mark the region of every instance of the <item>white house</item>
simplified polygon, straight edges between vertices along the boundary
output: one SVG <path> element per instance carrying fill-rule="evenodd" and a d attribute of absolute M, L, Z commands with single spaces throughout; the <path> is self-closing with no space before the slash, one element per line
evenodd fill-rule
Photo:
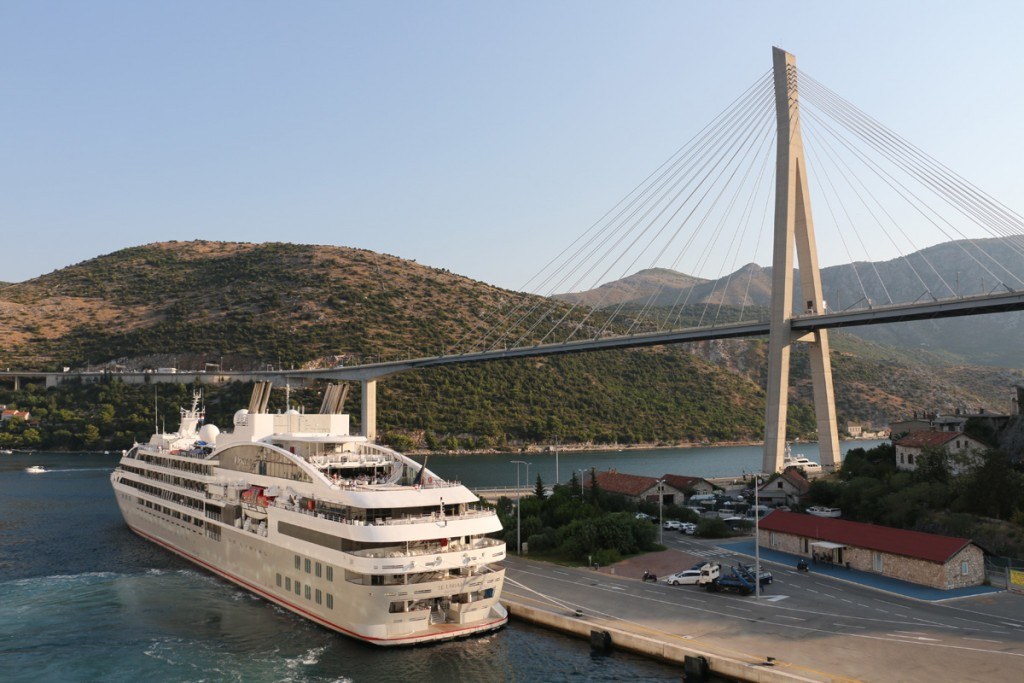
<path fill-rule="evenodd" d="M 896 451 L 895 457 L 897 470 L 912 471 L 917 469 L 918 461 L 925 448 L 946 452 L 951 473 L 957 476 L 978 463 L 977 455 L 987 449 L 983 443 L 961 432 L 928 431 L 912 433 L 895 443 Z"/>

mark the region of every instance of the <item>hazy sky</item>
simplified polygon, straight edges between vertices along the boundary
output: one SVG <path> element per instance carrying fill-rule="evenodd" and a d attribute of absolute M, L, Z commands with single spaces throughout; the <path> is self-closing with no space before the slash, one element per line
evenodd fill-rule
<path fill-rule="evenodd" d="M 1024 213 L 1024 3 L 1016 2 L 500 2 L 430 2 L 28 1 L 0 0 L 0 218 L 4 233 L 0 280 L 19 281 L 125 247 L 165 240 L 281 241 L 358 247 L 389 253 L 502 286 L 518 288 L 554 253 L 570 242 L 770 67 L 773 44 L 795 53 L 800 67 L 1018 211 Z M 823 265 L 846 260 L 822 256 Z"/>

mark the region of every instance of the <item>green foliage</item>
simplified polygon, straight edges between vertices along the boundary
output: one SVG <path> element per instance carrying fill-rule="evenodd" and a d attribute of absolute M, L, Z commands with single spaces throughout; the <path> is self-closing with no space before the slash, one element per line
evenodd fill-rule
<path fill-rule="evenodd" d="M 695 535 L 705 538 L 723 538 L 731 535 L 731 531 L 725 521 L 716 517 L 712 518 L 702 518 L 698 521 Z"/>
<path fill-rule="evenodd" d="M 519 521 L 522 525 L 521 536 L 528 541 L 530 552 L 547 554 L 575 561 L 605 564 L 616 561 L 622 557 L 656 549 L 657 526 L 635 518 L 635 504 L 620 496 L 605 495 L 601 498 L 608 509 L 603 511 L 588 502 L 581 501 L 577 490 L 568 485 L 558 485 L 548 498 L 533 496 L 522 498 Z M 504 539 L 514 549 L 517 536 L 517 518 L 513 501 L 503 497 L 496 506 L 504 528 Z"/>
<path fill-rule="evenodd" d="M 950 470 L 948 457 L 943 452 L 926 450 L 917 460 L 917 469 L 911 472 L 896 472 L 894 448 L 886 444 L 870 450 L 854 449 L 847 454 L 839 478 L 817 480 L 811 484 L 809 498 L 815 504 L 842 508 L 845 519 L 971 538 L 990 551 L 1020 557 L 1024 556 L 1024 540 L 1004 530 L 1024 522 L 1024 473 L 1014 465 L 1006 453 L 998 450 L 990 450 L 980 454 L 980 464 L 956 475 Z"/>

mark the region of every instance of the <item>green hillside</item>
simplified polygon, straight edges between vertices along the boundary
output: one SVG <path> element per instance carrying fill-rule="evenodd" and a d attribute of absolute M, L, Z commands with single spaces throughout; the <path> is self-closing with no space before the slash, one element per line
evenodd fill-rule
<path fill-rule="evenodd" d="M 527 311 L 537 299 L 391 256 L 356 249 L 285 244 L 169 243 L 120 250 L 0 291 L 0 367 L 46 368 L 94 366 L 202 368 L 205 362 L 240 370 L 267 366 L 319 367 L 439 353 L 488 329 L 493 310 L 521 303 Z M 765 341 L 736 340 L 429 369 L 390 377 L 379 385 L 379 429 L 397 445 L 439 448 L 506 448 L 558 438 L 563 443 L 665 443 L 758 440 L 762 432 Z M 888 418 L 912 411 L 981 405 L 1005 411 L 1009 386 L 1021 376 L 1008 370 L 951 365 L 943 355 L 902 352 L 836 333 L 833 354 L 839 420 L 885 424 Z M 0 446 L 119 448 L 153 431 L 153 390 L 112 383 L 15 392 L 0 386 L 0 402 L 32 411 L 35 425 L 7 425 L 0 433 Z M 789 436 L 810 437 L 814 429 L 805 354 L 795 354 Z M 213 421 L 227 425 L 234 410 L 248 402 L 248 387 L 206 389 Z M 175 424 L 177 406 L 187 401 L 187 388 L 159 387 L 168 427 Z M 533 325 L 540 313 L 526 314 L 516 333 L 537 342 Z M 315 387 L 297 396 L 309 410 L 319 405 Z M 357 418 L 358 385 L 353 387 L 348 406 Z M 719 321 L 737 318 L 738 310 L 724 306 Z M 693 308 L 680 323 L 696 322 L 703 309 Z M 583 316 L 564 305 L 557 315 Z"/>

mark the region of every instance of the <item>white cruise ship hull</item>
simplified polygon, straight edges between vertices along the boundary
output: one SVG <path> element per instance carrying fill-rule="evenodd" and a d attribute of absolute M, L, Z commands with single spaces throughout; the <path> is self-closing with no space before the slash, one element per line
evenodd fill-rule
<path fill-rule="evenodd" d="M 498 629 L 507 623 L 508 613 L 498 600 L 504 576 L 503 569 L 479 576 L 421 584 L 364 586 L 345 582 L 345 558 L 295 552 L 255 533 L 203 519 L 203 527 L 195 524 L 197 510 L 154 498 L 148 500 L 153 507 L 140 505 L 147 497 L 114 481 L 118 503 L 127 525 L 136 534 L 225 579 L 320 625 L 348 636 L 381 646 L 406 645 L 459 638 Z M 413 598 L 427 599 L 459 593 L 483 591 L 493 589 L 493 597 L 459 613 L 454 620 L 446 612 L 443 624 L 433 610 L 390 614 L 387 607 L 393 599 Z M 220 540 L 215 540 L 207 532 L 212 529 L 220 530 Z M 174 515 L 194 517 L 189 523 Z M 331 580 L 327 579 L 327 567 L 331 567 Z M 307 558 L 310 562 L 310 572 L 305 571 Z M 320 567 L 320 577 L 315 576 L 317 563 Z"/>
<path fill-rule="evenodd" d="M 182 425 L 176 433 L 159 433 L 124 454 L 110 481 L 127 526 L 138 535 L 266 599 L 332 630 L 377 645 L 405 645 L 457 638 L 501 628 L 509 616 L 499 601 L 504 577 L 505 543 L 490 536 L 502 530 L 495 510 L 479 505 L 479 499 L 459 483 L 447 482 L 409 458 L 348 432 L 348 416 L 338 412 L 269 414 L 265 410 L 269 387 L 257 384 L 250 410 L 235 413 L 235 432 L 223 433 L 204 421 L 197 394 L 190 409 L 182 409 Z"/>

